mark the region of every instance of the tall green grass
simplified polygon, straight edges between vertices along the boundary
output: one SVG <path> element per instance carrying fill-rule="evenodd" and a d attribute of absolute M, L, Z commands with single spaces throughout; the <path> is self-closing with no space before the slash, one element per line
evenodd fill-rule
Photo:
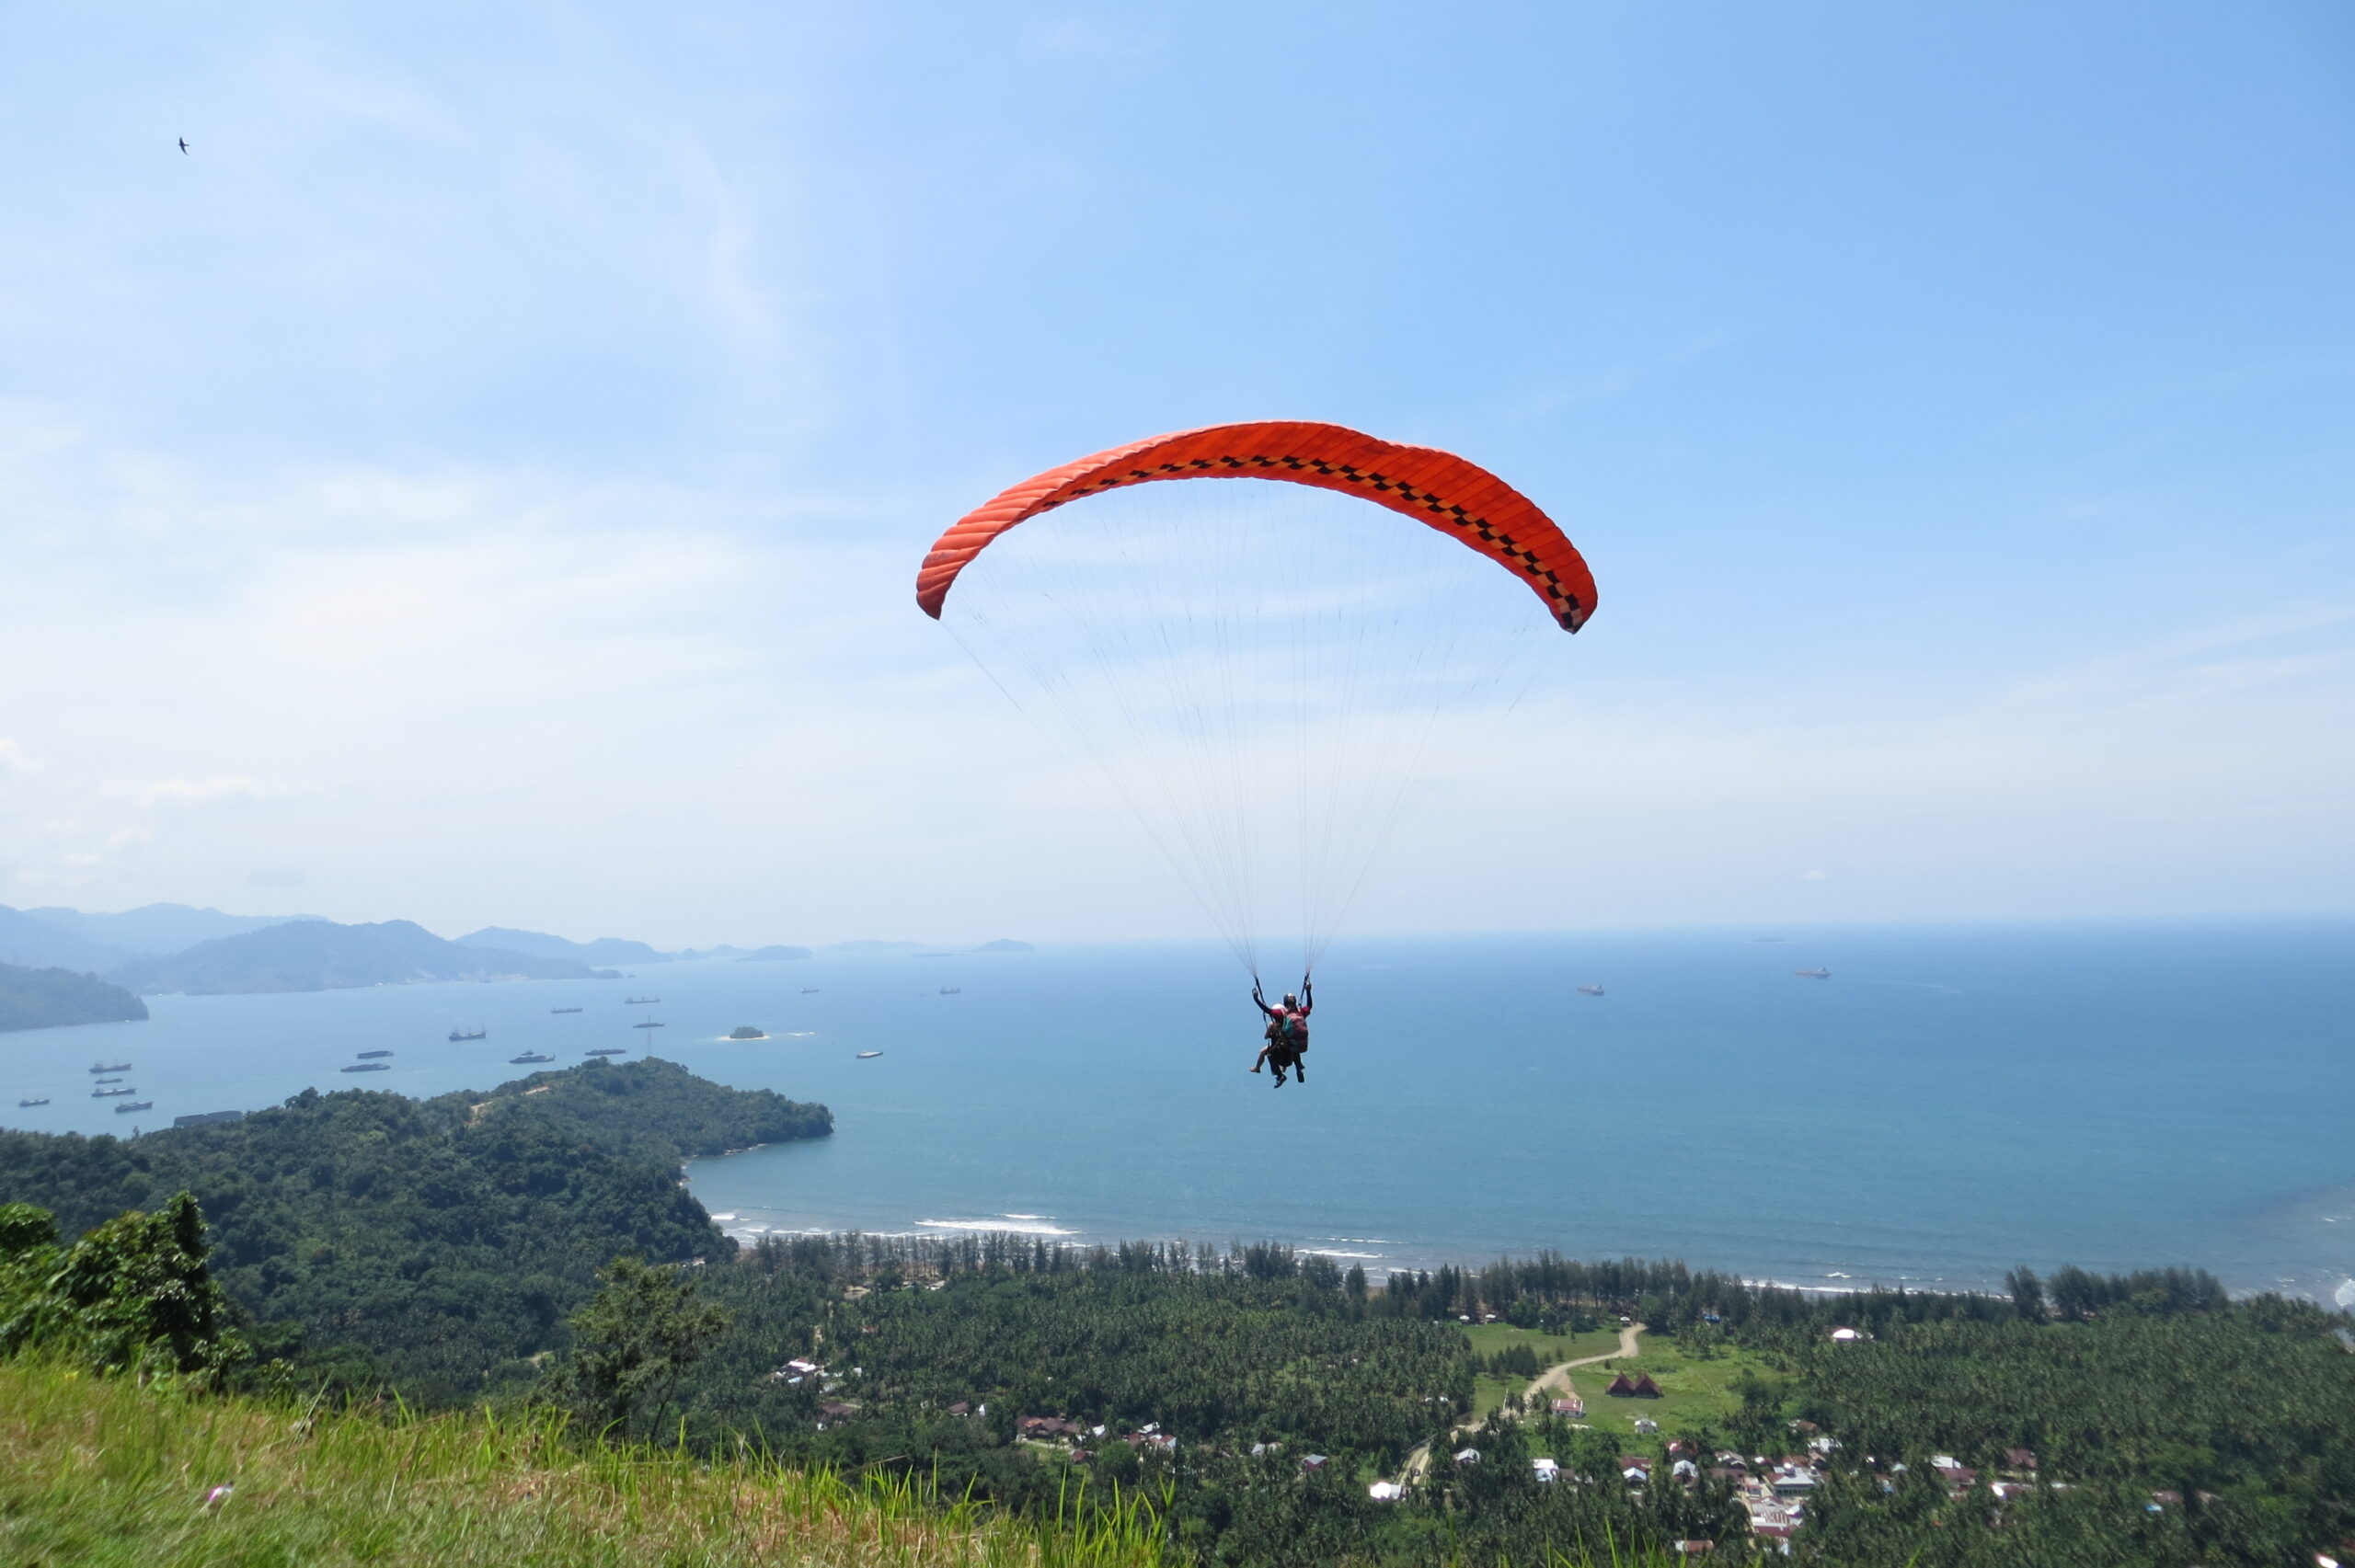
<path fill-rule="evenodd" d="M 1004 1568 L 1153 1568 L 1162 1560 L 1151 1516 L 1138 1506 L 1068 1508 L 1064 1519 L 1025 1523 L 971 1504 L 938 1505 L 913 1477 L 787 1469 L 749 1450 L 710 1463 L 669 1452 L 579 1443 L 554 1415 L 316 1413 L 251 1400 L 187 1397 L 28 1361 L 0 1364 L 0 1562 L 29 1565 L 186 1564 L 323 1568 L 350 1564 L 517 1565 L 597 1564 L 691 1568 L 770 1564 Z"/>

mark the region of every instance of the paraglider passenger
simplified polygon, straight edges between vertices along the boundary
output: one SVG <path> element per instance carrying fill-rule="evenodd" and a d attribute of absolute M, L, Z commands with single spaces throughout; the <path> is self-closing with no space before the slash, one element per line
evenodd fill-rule
<path fill-rule="evenodd" d="M 1305 976 L 1299 994 L 1286 993 L 1278 1007 L 1268 1004 L 1256 979 L 1253 993 L 1254 1001 L 1268 1020 L 1264 1044 L 1250 1071 L 1258 1074 L 1265 1065 L 1273 1067 L 1275 1087 L 1283 1085 L 1288 1067 L 1304 1083 L 1304 1053 L 1308 1047 L 1308 1019 L 1313 1008 L 1313 986 Z"/>

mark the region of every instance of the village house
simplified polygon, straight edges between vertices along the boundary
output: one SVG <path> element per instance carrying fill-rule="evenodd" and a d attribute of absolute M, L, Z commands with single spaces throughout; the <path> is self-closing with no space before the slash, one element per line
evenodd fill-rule
<path fill-rule="evenodd" d="M 1648 1417 L 1637 1417 L 1633 1424 L 1633 1429 L 1638 1435 L 1648 1436 L 1657 1434 L 1659 1430 L 1658 1421 Z"/>
<path fill-rule="evenodd" d="M 1789 1554 L 1790 1543 L 1799 1526 L 1799 1516 L 1791 1510 L 1771 1507 L 1751 1509 L 1751 1529 L 1753 1536 L 1764 1542 L 1773 1543 L 1785 1556 Z"/>
<path fill-rule="evenodd" d="M 1017 1421 L 1017 1436 L 1034 1441 L 1076 1440 L 1084 1431 L 1078 1424 L 1063 1418 L 1049 1416 L 1028 1416 Z"/>
<path fill-rule="evenodd" d="M 1549 1457 L 1538 1457 L 1532 1461 L 1534 1480 L 1541 1483 L 1552 1483 L 1558 1480 L 1559 1466 L 1557 1460 Z"/>
<path fill-rule="evenodd" d="M 1582 1400 L 1576 1396 L 1553 1399 L 1550 1408 L 1553 1414 L 1572 1419 L 1583 1418 L 1585 1412 Z"/>

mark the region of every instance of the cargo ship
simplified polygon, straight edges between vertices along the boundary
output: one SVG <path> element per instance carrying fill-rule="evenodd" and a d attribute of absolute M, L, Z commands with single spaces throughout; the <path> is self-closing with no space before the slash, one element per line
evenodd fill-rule
<path fill-rule="evenodd" d="M 345 1073 L 358 1073 L 389 1071 L 389 1064 L 379 1061 L 361 1062 L 344 1066 L 339 1070 Z"/>
<path fill-rule="evenodd" d="M 378 1049 L 363 1050 L 356 1053 L 356 1059 L 363 1060 L 393 1057 L 396 1053 L 390 1049 Z"/>
<path fill-rule="evenodd" d="M 584 1009 L 578 1006 L 571 1007 L 557 1007 L 550 1009 L 551 1014 L 570 1014 L 582 1013 Z"/>
<path fill-rule="evenodd" d="M 114 1088 L 101 1087 L 93 1090 L 92 1097 L 97 1098 L 127 1096 L 138 1093 L 134 1087 L 118 1087 Z"/>
<path fill-rule="evenodd" d="M 1576 988 L 1579 994 L 1592 997 L 1601 997 L 1605 994 L 1604 988 L 1600 985 L 1583 984 Z"/>
<path fill-rule="evenodd" d="M 101 1062 L 93 1064 L 88 1070 L 94 1075 L 126 1072 L 132 1070 L 132 1063 L 106 1064 Z"/>
<path fill-rule="evenodd" d="M 123 1114 L 153 1110 L 153 1103 L 148 1101 L 140 1101 L 118 1104 L 114 1109 L 117 1114 Z"/>
<path fill-rule="evenodd" d="M 626 1049 L 618 1047 L 599 1047 L 582 1052 L 585 1057 L 601 1058 L 622 1056 L 627 1054 Z"/>
<path fill-rule="evenodd" d="M 547 1055 L 526 1051 L 510 1059 L 510 1065 L 542 1063 L 553 1061 L 555 1059 Z"/>
<path fill-rule="evenodd" d="M 461 1028 L 453 1028 L 447 1037 L 449 1041 L 454 1043 L 483 1039 L 487 1037 L 487 1030 L 478 1027 L 470 1031 Z"/>
<path fill-rule="evenodd" d="M 1795 977 L 1814 979 L 1827 979 L 1832 977 L 1829 968 L 1815 968 L 1813 969 L 1799 969 L 1793 972 Z"/>
<path fill-rule="evenodd" d="M 47 1097 L 35 1097 L 33 1098 L 22 1098 L 17 1103 L 18 1108 L 29 1108 L 48 1105 L 51 1102 Z"/>

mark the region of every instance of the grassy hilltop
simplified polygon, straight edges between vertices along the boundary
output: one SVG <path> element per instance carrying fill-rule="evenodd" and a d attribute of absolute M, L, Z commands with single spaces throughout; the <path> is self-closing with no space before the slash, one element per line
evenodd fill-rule
<path fill-rule="evenodd" d="M 708 1463 L 673 1453 L 580 1445 L 547 1413 L 507 1421 L 470 1413 L 406 1420 L 375 1413 L 314 1412 L 257 1400 L 188 1398 L 41 1363 L 0 1363 L 0 1555 L 14 1567 L 265 1564 L 511 1568 L 515 1563 L 741 1568 L 753 1564 L 1024 1568 L 1145 1568 L 1161 1561 L 1155 1541 L 1132 1513 L 1027 1523 L 972 1505 L 936 1507 L 912 1477 L 789 1469 L 741 1454 Z"/>

